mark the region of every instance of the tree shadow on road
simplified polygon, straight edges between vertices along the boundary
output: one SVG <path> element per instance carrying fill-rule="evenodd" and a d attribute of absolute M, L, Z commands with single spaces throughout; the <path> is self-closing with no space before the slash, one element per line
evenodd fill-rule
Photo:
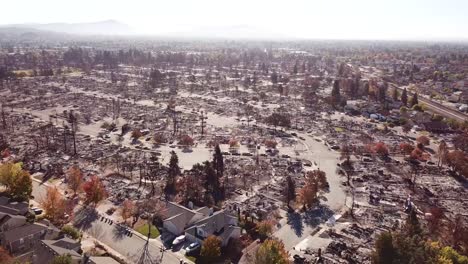
<path fill-rule="evenodd" d="M 113 238 L 117 240 L 121 240 L 125 237 L 127 237 L 129 231 L 123 226 L 119 225 L 115 225 L 115 227 L 113 229 Z"/>
<path fill-rule="evenodd" d="M 287 214 L 287 224 L 291 226 L 295 233 L 298 237 L 302 236 L 304 228 L 303 224 L 302 215 L 297 212 L 292 211 L 288 211 Z"/>
<path fill-rule="evenodd" d="M 74 225 L 79 228 L 84 230 L 89 229 L 92 225 L 93 222 L 98 219 L 98 214 L 95 208 L 87 207 L 82 207 L 76 212 L 75 217 Z"/>
<path fill-rule="evenodd" d="M 310 226 L 314 227 L 328 220 L 334 213 L 328 206 L 324 205 L 319 205 L 315 207 L 304 212 L 304 223 Z"/>

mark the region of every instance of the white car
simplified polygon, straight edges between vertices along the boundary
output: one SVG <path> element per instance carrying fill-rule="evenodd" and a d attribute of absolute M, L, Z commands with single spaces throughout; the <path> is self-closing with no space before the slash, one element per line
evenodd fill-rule
<path fill-rule="evenodd" d="M 181 235 L 181 236 L 176 237 L 172 243 L 173 246 L 177 245 L 185 241 L 186 238 L 185 235 Z"/>
<path fill-rule="evenodd" d="M 199 249 L 202 246 L 197 242 L 193 242 L 195 243 L 191 243 L 188 247 L 186 247 L 185 251 L 186 249 L 186 254 L 189 254 Z"/>

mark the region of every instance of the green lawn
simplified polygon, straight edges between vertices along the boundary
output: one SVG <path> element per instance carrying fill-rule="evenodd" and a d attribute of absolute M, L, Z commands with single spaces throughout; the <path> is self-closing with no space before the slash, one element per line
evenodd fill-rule
<path fill-rule="evenodd" d="M 148 234 L 148 230 L 149 226 L 148 223 L 145 224 L 135 229 L 138 232 L 145 236 L 149 235 Z M 150 239 L 151 238 L 156 238 L 160 235 L 159 231 L 154 225 L 150 225 L 151 231 Z"/>
<path fill-rule="evenodd" d="M 186 258 L 194 263 L 196 263 L 196 257 L 192 256 L 186 256 Z"/>

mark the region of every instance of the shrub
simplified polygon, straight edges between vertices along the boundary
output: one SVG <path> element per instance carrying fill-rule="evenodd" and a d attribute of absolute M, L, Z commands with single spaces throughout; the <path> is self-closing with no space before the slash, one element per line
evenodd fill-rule
<path fill-rule="evenodd" d="M 74 239 L 79 239 L 81 235 L 79 231 L 77 229 L 70 225 L 65 225 L 62 229 L 61 231 L 62 233 L 67 235 Z"/>

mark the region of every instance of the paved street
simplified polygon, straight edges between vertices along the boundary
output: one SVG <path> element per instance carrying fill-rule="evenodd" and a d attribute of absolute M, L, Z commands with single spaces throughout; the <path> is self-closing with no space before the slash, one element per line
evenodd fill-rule
<path fill-rule="evenodd" d="M 294 248 L 298 249 L 300 248 L 304 249 L 308 247 L 312 248 L 317 247 L 325 247 L 330 240 L 317 237 L 323 230 L 315 232 L 317 228 L 323 227 L 323 223 L 335 214 L 339 214 L 345 205 L 346 195 L 341 185 L 342 177 L 336 173 L 336 165 L 339 161 L 339 152 L 332 151 L 322 142 L 318 142 L 310 136 L 304 133 L 298 133 L 298 135 L 304 138 L 302 142 L 305 146 L 306 150 L 300 153 L 299 157 L 317 162 L 318 167 L 326 173 L 330 188 L 321 202 L 321 206 L 318 207 L 305 213 L 288 213 L 284 212 L 285 216 L 280 222 L 281 228 L 275 232 L 274 236 L 279 238 L 284 242 L 285 247 L 288 251 Z"/>
<path fill-rule="evenodd" d="M 142 254 L 144 246 L 146 242 L 143 238 L 135 234 L 130 237 L 126 235 L 117 228 L 115 223 L 112 225 L 96 220 L 91 223 L 91 226 L 85 231 L 90 235 L 103 243 L 107 245 L 127 258 L 127 259 L 136 263 Z M 160 248 L 162 244 L 160 240 L 151 238 L 148 249 L 153 260 L 161 260 Z M 179 264 L 181 258 L 188 262 L 182 255 L 177 252 L 172 252 L 171 250 L 167 250 L 162 257 L 162 263 Z"/>
<path fill-rule="evenodd" d="M 32 194 L 34 196 L 34 200 L 37 202 L 39 202 L 45 197 L 46 193 L 46 185 L 40 183 L 33 179 L 32 184 L 33 187 Z"/>

